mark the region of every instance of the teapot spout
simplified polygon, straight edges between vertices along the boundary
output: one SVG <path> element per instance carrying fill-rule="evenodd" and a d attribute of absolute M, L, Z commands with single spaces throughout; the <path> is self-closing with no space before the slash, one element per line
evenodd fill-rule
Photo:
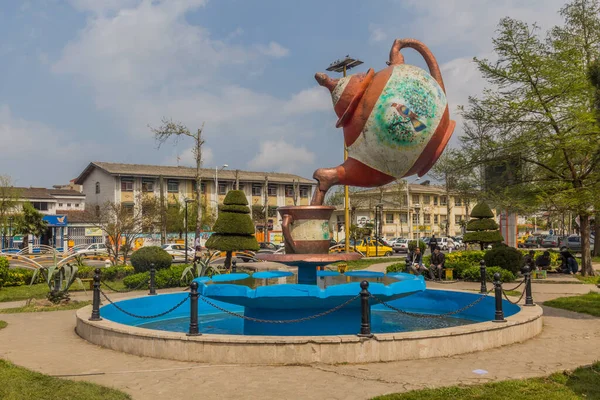
<path fill-rule="evenodd" d="M 333 79 L 324 73 L 315 73 L 315 78 L 319 85 L 327 88 L 331 91 L 335 88 L 339 81 L 339 79 Z"/>

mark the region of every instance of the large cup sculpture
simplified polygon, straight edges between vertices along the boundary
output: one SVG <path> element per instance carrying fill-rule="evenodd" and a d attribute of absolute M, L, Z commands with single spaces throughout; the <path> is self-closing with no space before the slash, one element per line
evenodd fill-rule
<path fill-rule="evenodd" d="M 445 148 L 455 128 L 455 122 L 450 119 L 443 80 L 435 57 L 423 43 L 413 39 L 397 39 L 391 48 L 388 67 L 376 73 L 370 68 L 367 73 L 354 74 L 340 79 L 333 79 L 322 73 L 317 73 L 315 77 L 319 84 L 329 89 L 338 119 L 336 127 L 343 127 L 344 137 L 348 152 L 348 159 L 342 164 L 333 168 L 320 168 L 312 175 L 319 183 L 312 200 L 311 205 L 321 205 L 329 188 L 335 185 L 348 185 L 362 187 L 375 187 L 384 185 L 400 178 L 416 174 L 422 176 L 432 167 Z M 425 59 L 430 73 L 415 66 L 404 64 L 404 58 L 400 51 L 405 46 L 417 50 Z"/>

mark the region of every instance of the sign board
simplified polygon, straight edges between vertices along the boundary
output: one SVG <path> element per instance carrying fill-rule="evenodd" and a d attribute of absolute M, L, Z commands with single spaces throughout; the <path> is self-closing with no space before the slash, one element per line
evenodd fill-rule
<path fill-rule="evenodd" d="M 48 226 L 53 227 L 62 227 L 67 226 L 67 216 L 61 215 L 43 215 L 43 220 L 47 222 Z"/>
<path fill-rule="evenodd" d="M 284 240 L 282 232 L 269 232 L 269 238 L 271 243 L 279 244 L 284 242 Z"/>
<path fill-rule="evenodd" d="M 102 235 L 102 229 L 97 227 L 93 227 L 89 228 L 85 228 L 85 236 L 88 237 L 101 237 Z"/>

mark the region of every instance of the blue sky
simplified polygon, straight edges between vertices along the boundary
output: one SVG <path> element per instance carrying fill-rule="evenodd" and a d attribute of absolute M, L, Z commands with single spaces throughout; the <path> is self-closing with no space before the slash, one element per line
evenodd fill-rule
<path fill-rule="evenodd" d="M 338 165 L 342 159 L 342 131 L 334 126 L 336 120 L 327 90 L 316 85 L 313 73 L 324 70 L 334 59 L 350 54 L 366 62 L 357 71 L 384 69 L 393 38 L 415 37 L 430 46 L 442 68 L 453 117 L 458 123 L 453 143 L 461 132 L 461 121 L 454 110 L 472 94 L 478 94 L 484 86 L 471 61 L 473 56 L 490 56 L 492 36 L 499 18 L 508 15 L 548 27 L 561 22 L 556 12 L 565 2 L 561 0 L 460 0 L 292 1 L 208 0 L 35 0 L 0 2 L 0 98 L 0 174 L 11 176 L 17 186 L 48 186 L 67 182 L 78 175 L 90 161 L 102 161 L 172 165 L 193 165 L 189 141 L 157 148 L 147 125 L 158 126 L 162 116 L 182 122 L 194 130 L 205 122 L 205 168 L 226 163 L 230 168 L 290 172 L 309 177 L 317 167 Z M 425 67 L 417 54 L 407 50 L 407 62 Z"/>

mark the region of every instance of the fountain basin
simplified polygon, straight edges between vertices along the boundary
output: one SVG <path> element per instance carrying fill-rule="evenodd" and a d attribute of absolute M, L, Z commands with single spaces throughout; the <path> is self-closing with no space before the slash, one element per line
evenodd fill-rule
<path fill-rule="evenodd" d="M 493 323 L 494 298 L 489 296 L 474 307 L 458 316 L 473 320 L 471 324 L 437 329 L 389 333 L 378 333 L 371 339 L 360 338 L 355 335 L 330 335 L 294 336 L 211 334 L 206 332 L 201 336 L 188 336 L 182 332 L 162 331 L 138 327 L 142 322 L 119 312 L 113 305 L 107 305 L 101 308 L 102 321 L 89 321 L 91 305 L 77 311 L 76 333 L 93 344 L 136 355 L 177 360 L 216 363 L 255 364 L 306 364 L 318 362 L 327 363 L 356 363 L 404 360 L 447 356 L 483 350 L 524 341 L 539 334 L 542 329 L 542 309 L 538 306 L 520 308 L 503 301 L 507 323 Z M 479 295 L 474 293 L 448 290 L 429 290 L 390 302 L 395 306 L 413 311 L 441 313 L 457 309 L 477 299 Z M 147 315 L 167 309 L 181 300 L 188 293 L 175 293 L 120 300 L 117 304 L 131 312 Z M 200 300 L 199 309 L 201 330 L 203 317 L 220 313 Z M 181 318 L 189 315 L 189 306 L 185 304 L 170 317 Z M 220 306 L 232 311 L 242 312 L 244 307 L 218 302 Z M 356 332 L 360 328 L 360 318 L 356 318 Z M 381 306 L 374 306 L 374 312 Z"/>

